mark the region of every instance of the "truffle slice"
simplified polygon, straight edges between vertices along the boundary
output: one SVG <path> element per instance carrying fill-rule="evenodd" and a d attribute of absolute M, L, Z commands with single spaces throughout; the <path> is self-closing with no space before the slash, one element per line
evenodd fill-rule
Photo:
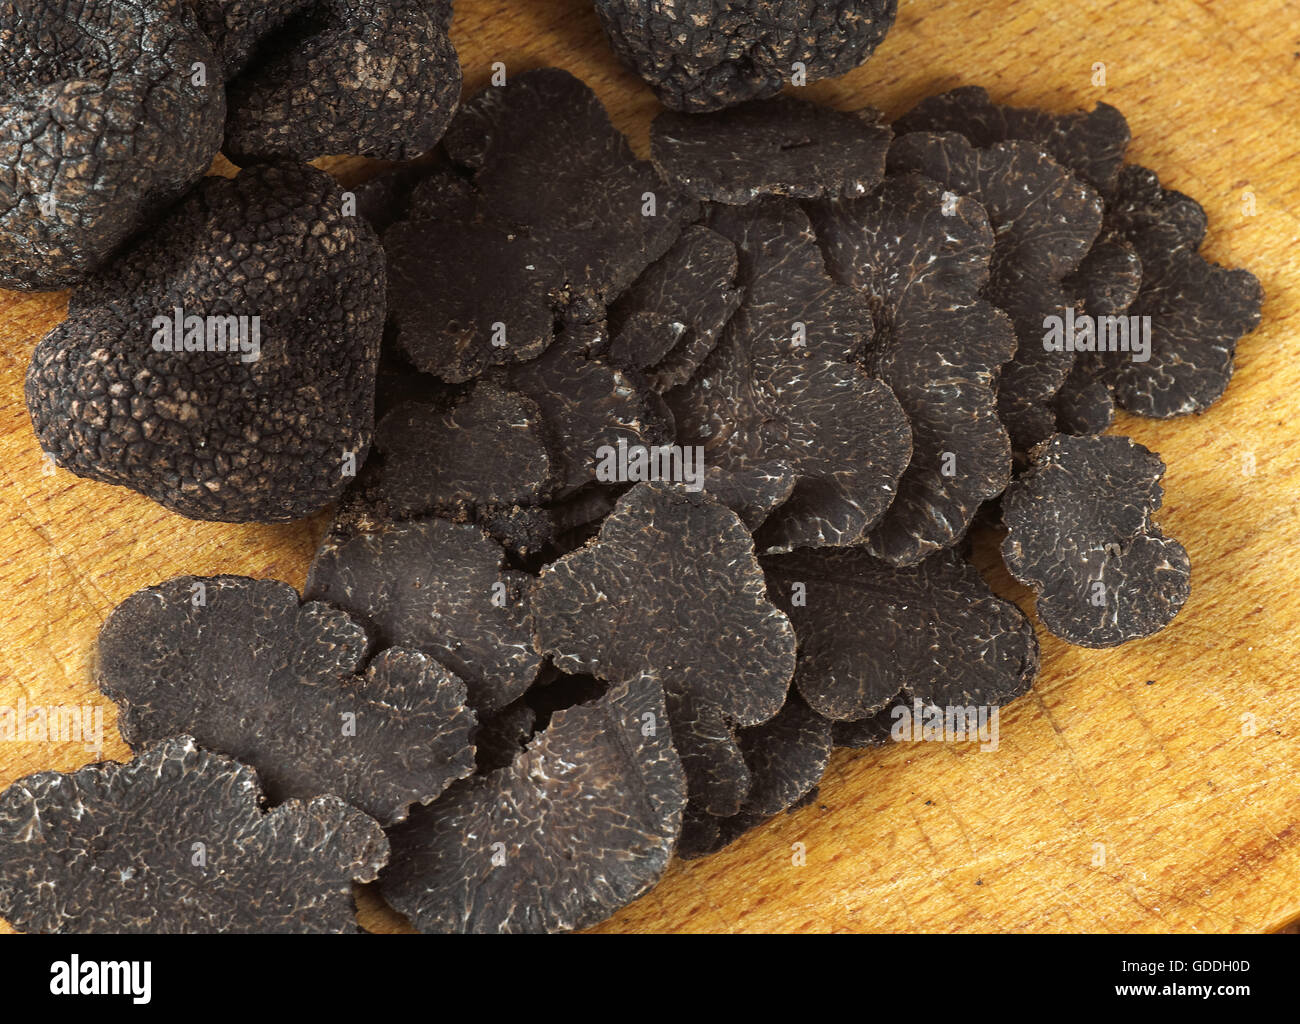
<path fill-rule="evenodd" d="M 672 727 L 674 744 L 682 761 L 691 806 L 718 816 L 730 816 L 738 813 L 750 789 L 751 777 L 738 743 L 737 730 L 717 705 L 706 700 L 697 700 L 690 691 L 668 689 L 667 708 Z"/>
<path fill-rule="evenodd" d="M 926 98 L 894 123 L 898 135 L 915 132 L 956 132 L 966 137 L 974 146 L 984 148 L 1009 140 L 1025 140 L 1039 144 L 1055 161 L 1105 196 L 1114 189 L 1131 135 L 1126 119 L 1117 108 L 1101 102 L 1090 112 L 1077 111 L 1061 115 L 1035 108 L 1021 108 L 993 103 L 982 86 L 966 86 Z"/>
<path fill-rule="evenodd" d="M 999 410 L 1017 456 L 1055 431 L 1054 398 L 1075 363 L 1074 351 L 1048 349 L 1043 342 L 1047 317 L 1063 317 L 1075 300 L 1060 283 L 1077 269 L 1099 233 L 1102 219 L 1102 199 L 1096 191 L 1079 181 L 1034 143 L 1014 140 L 979 149 L 956 133 L 914 133 L 897 138 L 890 150 L 888 168 L 894 172 L 917 171 L 959 194 L 972 196 L 986 208 L 996 239 L 986 296 L 1013 318 L 1019 344 L 1013 359 L 1004 366 L 998 389 Z"/>
<path fill-rule="evenodd" d="M 772 717 L 783 706 L 794 661 L 794 635 L 786 618 L 768 602 L 749 533 L 734 513 L 711 500 L 662 485 L 640 483 L 623 496 L 603 524 L 596 540 L 545 568 L 532 591 L 532 611 L 538 646 L 562 671 L 591 673 L 607 680 L 626 679 L 641 671 L 658 673 L 670 693 L 686 692 L 699 702 L 712 704 L 734 725 L 755 725 Z"/>
<path fill-rule="evenodd" d="M 698 199 L 741 206 L 767 194 L 800 198 L 857 198 L 871 192 L 882 179 L 892 131 L 873 107 L 846 113 L 786 95 L 755 101 L 715 113 L 690 115 L 667 110 L 657 116 L 651 127 L 651 158 L 661 175 Z"/>
<path fill-rule="evenodd" d="M 642 371 L 649 385 L 658 393 L 688 382 L 715 345 L 725 325 L 740 304 L 743 291 L 735 286 L 738 264 L 735 248 L 729 240 L 701 225 L 688 228 L 668 252 L 648 268 L 609 309 L 613 338 L 607 358 L 616 365 Z"/>
<path fill-rule="evenodd" d="M 1027 691 L 1038 673 L 1039 651 L 1032 627 L 1018 607 L 995 596 L 975 568 L 951 550 L 940 552 L 914 566 L 895 569 L 859 547 L 799 551 L 762 559 L 771 600 L 789 615 L 798 637 L 799 656 L 794 675 L 794 686 L 817 713 L 838 721 L 857 721 L 879 712 L 900 694 L 939 705 L 1002 705 Z"/>
<path fill-rule="evenodd" d="M 238 72 L 229 84 L 225 152 L 238 164 L 274 159 L 311 160 L 321 156 L 346 154 L 393 160 L 409 159 L 428 151 L 439 141 L 458 105 L 462 77 L 456 51 L 447 36 L 450 8 L 420 0 L 314 0 L 286 20 L 255 14 L 268 32 L 228 70 Z M 236 23 L 236 34 L 251 35 L 258 27 Z"/>
<path fill-rule="evenodd" d="M 863 749 L 884 746 L 893 742 L 892 728 L 896 719 L 893 713 L 897 707 L 904 706 L 901 698 L 895 700 L 873 715 L 853 721 L 837 721 L 832 724 L 832 737 L 835 748 Z"/>
<path fill-rule="evenodd" d="M 649 163 L 636 160 L 626 140 L 613 126 L 595 94 L 577 78 L 560 69 L 542 69 L 513 76 L 505 87 L 488 87 L 466 103 L 448 131 L 444 144 L 451 158 L 470 172 L 484 205 L 498 222 L 526 235 L 564 268 L 569 298 L 589 314 L 601 313 L 646 267 L 667 252 L 698 207 L 660 180 Z"/>
<path fill-rule="evenodd" d="M 691 0 L 669 4 L 653 0 L 595 0 L 596 9 L 615 54 L 649 84 L 665 107 L 690 112 L 712 111 L 748 100 L 774 96 L 790 80 L 801 84 L 844 74 L 867 61 L 893 24 L 898 0 L 726 0 Z"/>
<path fill-rule="evenodd" d="M 1206 230 L 1206 218 L 1199 204 L 1183 194 L 1164 189 L 1153 172 L 1135 165 L 1125 166 L 1107 212 L 1107 227 L 1131 241 L 1140 258 L 1143 270 L 1141 289 L 1128 312 L 1133 317 L 1150 317 L 1151 331 L 1149 359 L 1139 362 L 1131 352 L 1109 352 L 1099 355 L 1115 388 L 1116 399 L 1123 408 L 1137 414 L 1161 419 L 1205 410 L 1222 395 L 1232 374 L 1236 342 L 1259 324 L 1263 293 L 1257 278 L 1246 270 L 1229 270 L 1205 260 L 1198 252 Z"/>
<path fill-rule="evenodd" d="M 790 498 L 769 516 L 755 537 L 760 550 L 787 550 L 797 546 L 854 543 L 885 514 L 911 454 L 910 432 L 904 412 L 887 384 L 868 376 L 858 360 L 873 331 L 866 299 L 829 278 L 808 217 L 791 200 L 769 199 L 744 207 L 713 207 L 708 225 L 736 243 L 741 261 L 739 281 L 747 293 L 713 352 L 689 383 L 665 396 L 675 416 L 679 443 L 704 447 L 706 464 L 727 470 L 738 478 L 784 461 L 799 477 Z"/>
<path fill-rule="evenodd" d="M 470 733 L 476 721 L 465 705 L 465 685 L 432 660 L 414 651 L 386 650 L 358 672 L 368 643 L 363 629 L 344 613 L 319 603 L 302 603 L 288 584 L 226 576 L 209 578 L 181 577 L 131 595 L 109 617 L 99 633 L 96 684 L 119 705 L 119 729 L 134 751 L 179 733 L 255 767 L 272 802 L 333 792 L 387 826 L 404 818 L 411 802 L 427 803 L 474 769 Z"/>
<path fill-rule="evenodd" d="M 220 147 L 225 108 L 217 61 L 186 0 L 79 0 L 32 0 L 0 6 L 0 264 L 0 288 L 55 290 L 72 286 L 103 265 L 109 255 L 203 176 Z M 195 85 L 193 67 L 212 69 L 207 82 Z"/>
<path fill-rule="evenodd" d="M 384 317 L 382 252 L 372 230 L 359 218 L 340 215 L 340 190 L 328 176 L 307 166 L 262 165 L 232 179 L 209 177 L 116 261 L 72 293 L 68 318 L 37 344 L 26 378 L 26 400 L 38 441 L 58 464 L 81 476 L 132 488 L 190 518 L 234 522 L 279 522 L 307 516 L 337 498 L 368 451 L 373 430 L 375 376 Z"/>
<path fill-rule="evenodd" d="M 423 932 L 558 932 L 583 928 L 599 922 L 652 887 L 666 868 L 680 829 L 685 790 L 680 761 L 672 745 L 661 686 L 652 675 L 636 675 L 593 702 L 557 712 L 550 723 L 507 768 L 460 783 L 433 805 L 415 811 L 407 823 L 392 830 L 393 858 L 380 883 L 384 898 Z"/>
<path fill-rule="evenodd" d="M 44 933 L 292 933 L 356 931 L 351 883 L 373 881 L 388 857 L 388 843 L 377 822 L 331 795 L 263 810 L 256 772 L 231 759 L 199 749 L 189 736 L 165 739 L 126 764 L 103 762 L 66 774 L 46 772 L 24 777 L 0 794 L 0 914 L 21 931 Z"/>
<path fill-rule="evenodd" d="M 1011 448 L 997 411 L 996 387 L 1000 368 L 1016 351 L 1016 335 L 1008 317 L 978 296 L 988 278 L 995 237 L 983 208 L 971 198 L 958 198 L 920 175 L 889 176 L 882 188 L 868 198 L 809 204 L 831 276 L 870 297 L 876 329 L 868 366 L 889 384 L 905 410 L 912 433 L 912 460 L 899 481 L 897 498 L 866 540 L 873 553 L 895 565 L 914 564 L 936 550 L 951 546 L 966 533 L 981 503 L 1001 493 L 1011 476 Z"/>
<path fill-rule="evenodd" d="M 1190 595 L 1190 561 L 1181 543 L 1165 537 L 1150 516 L 1161 505 L 1164 464 L 1158 456 L 1125 436 L 1055 437 L 1035 448 L 1029 470 L 1008 488 L 1001 505 L 1008 532 L 1001 549 L 1010 573 L 1036 592 L 1039 621 L 1056 636 L 1082 647 L 1107 648 L 1159 632 L 1174 618 Z"/>
<path fill-rule="evenodd" d="M 363 623 L 380 647 L 401 647 L 421 651 L 433 657 L 466 683 L 471 707 L 484 716 L 518 698 L 536 677 L 542 659 L 532 648 L 526 593 L 532 578 L 524 573 L 503 569 L 504 550 L 477 526 L 431 518 L 381 527 L 340 542 L 328 538 L 312 562 L 304 594 L 308 599 L 327 602 L 347 611 Z"/>

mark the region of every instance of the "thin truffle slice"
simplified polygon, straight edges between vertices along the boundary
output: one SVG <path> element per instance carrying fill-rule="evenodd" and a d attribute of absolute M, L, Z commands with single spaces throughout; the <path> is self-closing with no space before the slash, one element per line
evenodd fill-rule
<path fill-rule="evenodd" d="M 899 481 L 896 500 L 866 539 L 872 553 L 896 565 L 914 564 L 936 550 L 954 545 L 967 531 L 981 503 L 1001 493 L 1011 477 L 1011 447 L 998 415 L 996 389 L 1000 369 L 1016 351 L 1016 334 L 1008 317 L 978 296 L 988 279 L 995 238 L 983 208 L 972 199 L 955 197 L 928 179 L 913 174 L 889 177 L 879 191 L 867 198 L 808 204 L 831 276 L 870 297 L 876 330 L 867 365 L 891 386 L 906 413 L 912 434 L 912 460 Z"/>
<path fill-rule="evenodd" d="M 393 859 L 379 882 L 385 899 L 423 932 L 565 932 L 596 924 L 652 887 L 666 868 L 680 830 L 685 788 L 681 764 L 673 748 L 661 684 L 651 675 L 638 675 L 616 686 L 596 701 L 560 711 L 509 767 L 459 784 L 434 805 L 414 811 L 408 822 L 392 831 Z"/>
<path fill-rule="evenodd" d="M 784 702 L 794 661 L 794 635 L 785 616 L 768 602 L 750 535 L 734 513 L 709 499 L 662 485 L 642 483 L 632 488 L 604 521 L 596 540 L 544 569 L 531 596 L 538 647 L 566 672 L 588 672 L 608 680 L 627 679 L 642 671 L 659 674 L 670 693 L 683 692 L 718 709 L 733 724 L 754 726 L 777 714 Z"/>
<path fill-rule="evenodd" d="M 615 54 L 649 84 L 665 107 L 690 112 L 712 111 L 748 100 L 775 96 L 788 81 L 799 84 L 842 75 L 867 61 L 890 29 L 897 13 L 897 0 L 679 0 L 673 4 L 654 0 L 595 0 L 596 9 Z"/>
<path fill-rule="evenodd" d="M 229 70 L 239 72 L 229 84 L 224 151 L 239 165 L 274 159 L 311 160 L 321 156 L 346 154 L 393 160 L 416 158 L 437 144 L 456 110 L 462 84 L 458 56 L 448 37 L 450 6 L 421 0 L 314 0 L 287 20 L 265 19 L 264 34 L 251 51 L 237 48 L 226 57 L 243 56 Z M 256 30 L 245 23 L 237 30 L 247 36 Z"/>
<path fill-rule="evenodd" d="M 742 290 L 735 286 L 738 264 L 735 247 L 728 239 L 701 225 L 689 227 L 669 251 L 647 269 L 609 309 L 613 339 L 607 357 L 616 365 L 641 370 L 650 386 L 659 393 L 687 382 L 713 349 L 724 327 L 741 302 Z"/>
<path fill-rule="evenodd" d="M 917 171 L 959 194 L 971 196 L 985 207 L 996 239 L 986 297 L 1012 317 L 1019 342 L 1014 358 L 1004 366 L 998 389 L 999 412 L 1008 429 L 1014 452 L 1021 457 L 1031 446 L 1056 431 L 1053 401 L 1075 363 L 1074 351 L 1049 349 L 1043 342 L 1047 317 L 1062 317 L 1075 298 L 1062 286 L 1062 279 L 1076 271 L 1098 235 L 1102 221 L 1102 198 L 1030 141 L 1009 141 L 978 149 L 956 133 L 912 133 L 895 139 L 887 163 L 891 172 Z"/>
<path fill-rule="evenodd" d="M 23 778 L 0 794 L 0 914 L 20 931 L 42 933 L 355 933 L 352 883 L 373 881 L 388 857 L 388 843 L 378 823 L 331 795 L 263 810 L 256 772 L 232 759 L 199 749 L 189 736 L 164 739 L 128 763 L 101 762 L 67 774 L 45 772 Z"/>
<path fill-rule="evenodd" d="M 117 260 L 72 293 L 68 317 L 36 346 L 27 374 L 26 398 L 37 440 L 58 465 L 91 479 L 130 487 L 190 518 L 231 522 L 280 522 L 305 517 L 337 499 L 365 457 L 373 434 L 375 377 L 383 326 L 384 259 L 376 236 L 362 219 L 341 214 L 341 192 L 330 176 L 306 166 L 262 165 L 231 179 L 210 176 Z"/>
<path fill-rule="evenodd" d="M 1028 691 L 1038 671 L 1039 651 L 1031 624 L 1016 606 L 995 596 L 975 568 L 951 550 L 940 552 L 914 566 L 895 569 L 859 547 L 800 551 L 763 558 L 770 598 L 789 615 L 799 640 L 799 656 L 794 675 L 794 686 L 816 712 L 837 721 L 856 721 L 878 713 L 900 694 L 942 706 L 1001 705 Z"/>
<path fill-rule="evenodd" d="M 1200 205 L 1183 194 L 1162 188 L 1154 172 L 1134 165 L 1125 166 L 1107 212 L 1107 227 L 1133 243 L 1143 267 L 1141 290 L 1128 311 L 1130 316 L 1151 318 L 1150 358 L 1141 362 L 1125 351 L 1100 355 L 1121 407 L 1139 415 L 1163 419 L 1205 410 L 1222 395 L 1231 376 L 1236 343 L 1259 324 L 1263 294 L 1258 280 L 1249 271 L 1223 268 L 1206 260 L 1198 251 L 1205 235 L 1206 218 Z"/>
<path fill-rule="evenodd" d="M 542 69 L 514 75 L 505 87 L 488 87 L 465 104 L 446 135 L 445 148 L 454 161 L 469 170 L 484 206 L 498 223 L 523 233 L 564 268 L 569 299 L 589 314 L 597 314 L 674 244 L 684 224 L 695 218 L 698 206 L 661 181 L 649 163 L 636 160 L 625 138 L 614 128 L 596 95 L 577 78 L 560 69 Z"/>
<path fill-rule="evenodd" d="M 0 245 L 0 288 L 53 290 L 71 287 L 99 268 L 118 247 L 203 176 L 220 147 L 226 106 L 216 57 L 186 0 L 29 0 L 0 6 Z M 209 69 L 205 81 L 196 82 L 195 69 Z"/>
<path fill-rule="evenodd" d="M 1176 615 L 1190 595 L 1190 564 L 1186 550 L 1177 541 L 1165 537 L 1150 516 L 1163 502 L 1160 481 L 1165 467 L 1159 456 L 1125 436 L 1056 436 L 1033 450 L 1031 468 L 1009 487 L 1001 503 L 1008 532 L 1001 549 L 1010 573 L 1036 591 L 1038 618 L 1050 632 L 1075 645 L 1092 648 L 1111 647 L 1161 631 Z"/>
<path fill-rule="evenodd" d="M 531 576 L 504 568 L 503 548 L 477 526 L 432 518 L 381 527 L 340 542 L 328 538 L 311 564 L 304 596 L 340 607 L 364 624 L 380 647 L 401 647 L 421 651 L 433 657 L 466 683 L 472 708 L 484 716 L 518 698 L 536 677 L 542 658 L 532 649 L 527 592 Z"/>
<path fill-rule="evenodd" d="M 333 793 L 387 825 L 403 819 L 411 802 L 427 803 L 473 770 L 473 713 L 465 707 L 465 685 L 434 660 L 414 651 L 384 650 L 359 674 L 368 643 L 364 630 L 344 613 L 319 603 L 300 604 L 297 591 L 282 582 L 225 577 L 180 577 L 135 593 L 116 608 L 103 625 L 98 638 L 97 686 L 119 705 L 119 730 L 135 751 L 170 735 L 189 734 L 206 748 L 229 755 L 256 768 L 271 801 Z"/>
<path fill-rule="evenodd" d="M 673 740 L 683 765 L 691 807 L 706 811 L 712 815 L 727 817 L 738 813 L 750 789 L 751 777 L 738 742 L 737 729 L 716 704 L 696 699 L 690 691 L 669 689 L 667 696 L 667 708 L 673 731 Z"/>
<path fill-rule="evenodd" d="M 755 538 L 760 550 L 788 550 L 794 547 L 856 542 L 884 515 L 912 453 L 907 418 L 889 386 L 869 376 L 859 359 L 873 332 L 867 299 L 829 278 L 808 217 L 791 200 L 769 199 L 744 207 L 712 207 L 708 226 L 733 240 L 741 257 L 739 281 L 747 293 L 715 349 L 692 380 L 666 396 L 675 418 L 679 443 L 704 447 L 706 464 L 726 470 L 738 479 L 782 461 L 799 476 L 791 497 L 768 517 Z"/>
<path fill-rule="evenodd" d="M 667 110 L 656 117 L 651 127 L 651 157 L 660 175 L 698 199 L 741 206 L 765 195 L 811 198 L 861 197 L 873 190 L 882 178 L 892 133 L 879 111 L 870 107 L 847 113 L 786 95 L 740 105 L 717 113 L 689 115 Z"/>

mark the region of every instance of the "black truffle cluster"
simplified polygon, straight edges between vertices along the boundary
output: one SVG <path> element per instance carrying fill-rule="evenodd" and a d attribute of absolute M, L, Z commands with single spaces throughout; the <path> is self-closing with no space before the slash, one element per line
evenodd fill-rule
<path fill-rule="evenodd" d="M 1200 258 L 1200 207 L 1123 162 L 1128 129 L 1112 107 L 1066 117 L 994 105 L 979 89 L 929 99 L 891 127 L 876 111 L 837 112 L 782 96 L 707 114 L 664 113 L 652 127 L 652 162 L 637 160 L 588 87 L 562 70 L 526 72 L 465 102 L 435 158 L 398 167 L 364 188 L 360 207 L 382 237 L 388 330 L 378 366 L 375 448 L 344 492 L 300 594 L 274 581 L 184 577 L 132 595 L 103 626 L 96 671 L 137 760 L 22 780 L 0 797 L 0 912 L 24 929 L 347 928 L 333 901 L 348 879 L 368 880 L 423 932 L 567 931 L 595 924 L 654 886 L 673 855 L 702 856 L 815 797 L 834 748 L 887 744 L 898 708 L 998 708 L 1028 691 L 1040 667 L 1039 643 L 1027 615 L 992 591 L 968 559 L 968 538 L 980 512 L 1004 526 L 1006 567 L 1035 592 L 1039 623 L 1071 644 L 1106 648 L 1162 630 L 1189 597 L 1188 553 L 1154 523 L 1164 463 L 1135 441 L 1102 433 L 1114 404 L 1151 416 L 1200 411 L 1227 386 L 1233 344 L 1258 321 L 1259 284 Z M 140 451 L 175 506 L 189 494 L 153 460 L 203 400 L 198 381 L 169 392 L 148 365 L 115 364 L 86 309 L 123 310 L 154 290 L 182 302 L 208 273 L 145 251 L 116 265 L 117 283 L 75 298 L 69 324 L 38 350 L 42 374 L 79 397 L 44 417 L 51 435 L 141 407 L 159 421 Z M 221 844 L 252 831 L 275 855 L 222 855 L 210 891 L 236 894 L 283 870 L 293 882 L 224 923 L 202 903 L 177 905 L 189 869 L 166 843 L 144 844 L 124 809 L 160 789 L 186 805 L 185 828 Z M 1150 359 L 1043 346 L 1044 321 L 1063 315 L 1152 316 Z M 206 238 L 238 182 L 267 180 L 308 171 L 276 164 L 195 194 L 186 230 Z M 317 232 L 331 282 L 361 261 L 362 233 L 338 238 Z M 284 829 L 351 815 L 317 843 L 285 844 Z M 311 306 L 343 309 L 342 336 L 374 310 L 349 304 L 350 287 Z M 292 206 L 269 215 L 258 245 L 274 249 Z M 133 890 L 127 850 L 148 866 L 155 890 Z M 270 287 L 241 262 L 219 269 L 247 288 Z M 719 58 L 712 96 L 745 87 Z M 310 897 L 318 913 L 286 918 L 278 901 Z M 36 813 L 57 824 L 36 843 L 27 824 Z M 82 868 L 87 829 L 106 837 Z M 294 425 L 256 423 L 243 428 L 273 437 Z M 232 34 L 224 58 L 238 69 L 241 42 Z M 246 500 L 231 482 L 211 500 Z"/>

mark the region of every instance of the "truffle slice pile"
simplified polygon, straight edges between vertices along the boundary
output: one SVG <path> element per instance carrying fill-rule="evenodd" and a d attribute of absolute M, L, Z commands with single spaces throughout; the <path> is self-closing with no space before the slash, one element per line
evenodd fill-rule
<path fill-rule="evenodd" d="M 429 802 L 475 767 L 469 736 L 476 723 L 462 682 L 433 660 L 414 651 L 389 649 L 376 656 L 357 674 L 369 644 L 364 630 L 341 611 L 319 603 L 300 604 L 297 593 L 286 584 L 235 577 L 182 577 L 132 595 L 110 615 L 99 634 L 96 682 L 119 706 L 119 730 L 135 751 L 173 735 L 189 734 L 206 747 L 256 767 L 270 800 L 336 794 L 387 826 L 403 819 L 411 802 Z"/>
<path fill-rule="evenodd" d="M 614 52 L 652 87 L 663 104 L 669 108 L 695 113 L 712 111 L 748 100 L 774 96 L 789 81 L 803 83 L 841 75 L 866 62 L 892 26 L 897 12 L 897 0 L 690 0 L 669 4 L 651 0 L 595 0 L 596 9 Z"/>
<path fill-rule="evenodd" d="M 1001 503 L 1008 533 L 1001 550 L 1010 573 L 1036 591 L 1038 618 L 1053 634 L 1082 647 L 1107 648 L 1163 630 L 1181 608 L 1190 594 L 1190 563 L 1184 547 L 1164 534 L 1150 517 L 1161 505 L 1164 464 L 1158 456 L 1126 437 L 1057 435 L 1034 450 L 1030 470 L 1010 486 Z"/>
<path fill-rule="evenodd" d="M 194 66 L 217 68 L 212 46 L 199 27 L 187 0 L 39 0 L 0 6 L 0 200 L 0 288 L 54 290 L 72 286 L 102 266 L 109 256 L 163 207 L 186 192 L 206 172 L 221 144 L 226 99 L 216 75 L 200 85 L 193 79 Z"/>
<path fill-rule="evenodd" d="M 183 735 L 154 745 L 128 763 L 99 762 L 68 774 L 44 772 L 18 780 L 0 795 L 0 915 L 26 933 L 356 932 L 352 883 L 373 881 L 388 857 L 388 841 L 377 823 L 332 795 L 263 810 L 256 772 L 229 758 L 202 750 Z"/>
<path fill-rule="evenodd" d="M 302 518 L 338 498 L 369 450 L 373 429 L 375 376 L 383 327 L 383 260 L 378 241 L 364 220 L 342 215 L 340 190 L 330 177 L 303 164 L 250 167 L 233 180 L 210 176 L 115 261 L 73 292 L 68 317 L 36 346 L 26 378 L 26 401 L 39 444 L 58 465 L 90 479 L 129 487 L 190 518 L 234 522 L 277 522 Z"/>

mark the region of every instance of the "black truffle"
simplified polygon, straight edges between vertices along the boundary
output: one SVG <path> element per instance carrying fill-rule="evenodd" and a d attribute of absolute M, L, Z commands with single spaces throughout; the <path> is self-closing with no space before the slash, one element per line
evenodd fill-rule
<path fill-rule="evenodd" d="M 310 160 L 321 156 L 347 154 L 395 160 L 419 156 L 438 142 L 457 108 L 462 77 L 456 52 L 449 39 L 450 4 L 420 0 L 312 0 L 307 4 L 240 5 L 213 11 L 214 0 L 199 0 L 205 21 L 214 26 L 230 76 L 224 151 L 238 164 L 275 159 Z"/>
<path fill-rule="evenodd" d="M 48 933 L 287 933 L 356 931 L 351 883 L 373 881 L 388 857 L 388 843 L 378 823 L 331 795 L 263 810 L 256 772 L 228 758 L 199 749 L 189 736 L 163 740 L 126 764 L 101 762 L 68 774 L 45 772 L 23 778 L 0 794 L 0 914 L 21 931 Z"/>
<path fill-rule="evenodd" d="M 415 810 L 407 823 L 392 830 L 393 859 L 380 878 L 384 898 L 423 932 L 562 932 L 594 925 L 644 893 L 657 882 L 668 863 L 680 829 L 685 790 L 680 761 L 672 745 L 661 685 L 652 675 L 636 675 L 593 702 L 557 712 L 550 723 L 508 767 L 458 784 L 432 806 Z"/>
<path fill-rule="evenodd" d="M 119 729 L 134 751 L 177 733 L 190 735 L 207 748 L 254 766 L 271 801 L 333 793 L 387 825 L 403 819 L 411 802 L 427 803 L 474 768 L 470 734 L 476 718 L 465 706 L 465 685 L 434 660 L 414 651 L 386 650 L 359 671 L 368 644 L 364 630 L 344 613 L 319 603 L 300 604 L 298 594 L 288 584 L 228 576 L 207 578 L 180 577 L 129 596 L 107 619 L 98 636 L 97 685 L 119 705 Z"/>
<path fill-rule="evenodd" d="M 791 199 L 768 199 L 743 207 L 714 206 L 709 213 L 708 226 L 731 239 L 740 253 L 740 281 L 746 295 L 714 351 L 689 383 L 668 393 L 680 444 L 703 446 L 706 464 L 724 469 L 740 480 L 783 462 L 799 477 L 790 499 L 769 515 L 755 537 L 761 551 L 855 542 L 884 515 L 912 452 L 905 413 L 887 384 L 870 377 L 858 361 L 873 332 L 868 302 L 854 290 L 831 281 L 808 218 Z"/>
<path fill-rule="evenodd" d="M 532 580 L 527 574 L 503 568 L 505 557 L 502 547 L 477 526 L 430 518 L 390 525 L 340 541 L 329 537 L 312 562 L 304 594 L 307 599 L 332 603 L 363 623 L 381 648 L 400 647 L 421 651 L 433 657 L 466 683 L 472 708 L 484 716 L 517 699 L 536 677 L 542 660 L 532 647 L 526 592 Z"/>
<path fill-rule="evenodd" d="M 878 713 L 900 695 L 943 706 L 1000 706 L 1029 690 L 1038 671 L 1039 649 L 1030 623 L 1016 606 L 995 596 L 974 568 L 952 550 L 940 552 L 906 569 L 891 567 L 860 548 L 812 549 L 763 558 L 770 598 L 789 615 L 798 637 L 799 655 L 794 675 L 794 686 L 816 712 L 833 720 L 858 721 Z"/>
<path fill-rule="evenodd" d="M 667 110 L 656 117 L 651 127 L 652 160 L 662 176 L 698 199 L 741 206 L 767 194 L 800 198 L 858 198 L 872 191 L 882 178 L 892 132 L 873 107 L 847 113 L 784 95 L 745 104 L 716 113 L 691 115 Z"/>
<path fill-rule="evenodd" d="M 383 258 L 375 234 L 362 220 L 340 214 L 340 192 L 330 177 L 307 166 L 263 165 L 230 179 L 209 177 L 115 262 L 72 293 L 68 318 L 37 345 L 26 377 L 26 400 L 38 441 L 57 463 L 80 476 L 133 488 L 182 515 L 205 520 L 275 522 L 304 517 L 337 498 L 367 454 L 373 429 L 375 372 L 383 326 Z"/>
<path fill-rule="evenodd" d="M 1016 351 L 1016 334 L 1008 317 L 978 296 L 988 279 L 995 238 L 984 209 L 971 198 L 958 198 L 920 175 L 890 176 L 880 190 L 866 198 L 809 204 L 831 277 L 861 290 L 871 301 L 876 330 L 867 365 L 890 385 L 906 413 L 912 432 L 912 459 L 899 481 L 897 498 L 866 539 L 872 552 L 895 565 L 913 564 L 938 549 L 950 547 L 965 534 L 982 502 L 1002 493 L 1011 475 L 1011 446 L 997 411 L 996 387 L 1000 370 Z"/>
<path fill-rule="evenodd" d="M 1035 448 L 1029 470 L 1008 488 L 1001 505 L 1008 532 L 1001 549 L 1010 573 L 1037 592 L 1038 619 L 1055 635 L 1075 645 L 1092 648 L 1113 647 L 1160 631 L 1176 616 L 1190 594 L 1190 564 L 1186 550 L 1177 541 L 1165 537 L 1150 515 L 1161 506 L 1164 465 L 1158 456 L 1125 436 L 1055 437 Z"/>
<path fill-rule="evenodd" d="M 744 101 L 774 96 L 788 82 L 804 83 L 841 75 L 866 62 L 894 23 L 898 0 L 689 0 L 668 4 L 653 0 L 595 0 L 596 9 L 615 53 L 653 88 L 666 107 L 691 112 L 711 111 Z"/>
<path fill-rule="evenodd" d="M 63 289 L 81 281 L 161 209 L 188 190 L 208 169 L 221 144 L 225 102 L 217 61 L 186 0 L 31 0 L 0 7 L 0 246 L 0 287 L 39 290 Z"/>

